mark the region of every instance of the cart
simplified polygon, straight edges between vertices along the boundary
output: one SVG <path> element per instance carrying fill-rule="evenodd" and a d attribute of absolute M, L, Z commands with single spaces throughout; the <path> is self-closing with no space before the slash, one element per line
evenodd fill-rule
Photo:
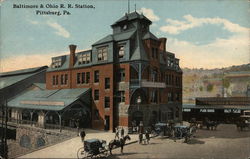
<path fill-rule="evenodd" d="M 84 141 L 84 147 L 81 147 L 77 152 L 77 158 L 80 159 L 85 158 L 102 157 L 107 157 L 108 151 L 108 145 L 107 145 L 105 140 L 93 139 L 89 139 Z"/>

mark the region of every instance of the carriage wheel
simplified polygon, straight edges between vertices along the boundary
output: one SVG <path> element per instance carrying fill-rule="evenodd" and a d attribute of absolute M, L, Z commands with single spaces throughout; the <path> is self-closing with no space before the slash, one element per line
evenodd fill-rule
<path fill-rule="evenodd" d="M 85 150 L 84 152 L 84 148 L 82 147 L 78 149 L 77 154 L 77 158 L 80 159 L 87 158 L 88 156 L 88 154 Z"/>

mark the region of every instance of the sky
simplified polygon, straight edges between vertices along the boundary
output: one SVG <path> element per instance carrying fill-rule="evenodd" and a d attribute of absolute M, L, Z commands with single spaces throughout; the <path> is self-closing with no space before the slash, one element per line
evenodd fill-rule
<path fill-rule="evenodd" d="M 68 44 L 77 44 L 77 51 L 91 49 L 91 45 L 107 35 L 112 33 L 111 25 L 128 11 L 128 1 L 124 0 L 38 0 L 1 0 L 0 20 L 1 24 L 0 71 L 2 72 L 46 65 L 50 65 L 52 57 L 70 53 L 69 52 Z M 177 58 L 179 58 L 181 67 L 210 69 L 215 68 L 219 68 L 250 63 L 250 22 L 248 18 L 250 10 L 250 3 L 246 0 L 130 0 L 130 12 L 135 11 L 135 3 L 137 12 L 142 13 L 153 22 L 150 28 L 151 32 L 158 37 L 167 37 L 167 51 L 174 52 Z M 93 5 L 94 8 L 17 8 L 13 8 L 13 4 L 38 5 L 48 6 L 57 5 L 80 4 Z M 66 10 L 72 14 L 68 15 L 37 15 L 36 10 L 47 11 L 61 11 Z"/>

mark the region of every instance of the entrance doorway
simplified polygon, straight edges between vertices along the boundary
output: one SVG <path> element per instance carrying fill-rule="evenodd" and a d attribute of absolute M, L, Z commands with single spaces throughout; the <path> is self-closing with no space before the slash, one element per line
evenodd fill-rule
<path fill-rule="evenodd" d="M 143 113 L 141 111 L 137 111 L 133 113 L 132 117 L 132 121 L 135 121 L 137 126 L 140 124 L 140 121 L 143 121 Z"/>
<path fill-rule="evenodd" d="M 110 128 L 110 117 L 109 116 L 105 116 L 105 123 L 104 127 L 105 125 L 105 130 L 109 130 Z"/>

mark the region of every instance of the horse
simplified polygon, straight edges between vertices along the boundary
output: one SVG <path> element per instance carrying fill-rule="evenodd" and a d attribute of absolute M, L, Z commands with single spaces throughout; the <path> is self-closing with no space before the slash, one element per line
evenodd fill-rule
<path fill-rule="evenodd" d="M 211 121 L 206 118 L 204 122 L 204 126 L 205 124 L 207 128 L 209 131 L 211 127 L 211 130 L 216 130 L 216 129 L 219 124 L 219 123 L 215 121 Z"/>
<path fill-rule="evenodd" d="M 110 153 L 112 156 L 112 150 L 114 146 L 119 147 L 121 147 L 121 154 L 123 154 L 123 148 L 126 142 L 126 140 L 131 140 L 130 136 L 128 135 L 127 135 L 124 137 L 119 139 L 115 139 L 110 141 L 108 146 L 109 148 Z"/>

